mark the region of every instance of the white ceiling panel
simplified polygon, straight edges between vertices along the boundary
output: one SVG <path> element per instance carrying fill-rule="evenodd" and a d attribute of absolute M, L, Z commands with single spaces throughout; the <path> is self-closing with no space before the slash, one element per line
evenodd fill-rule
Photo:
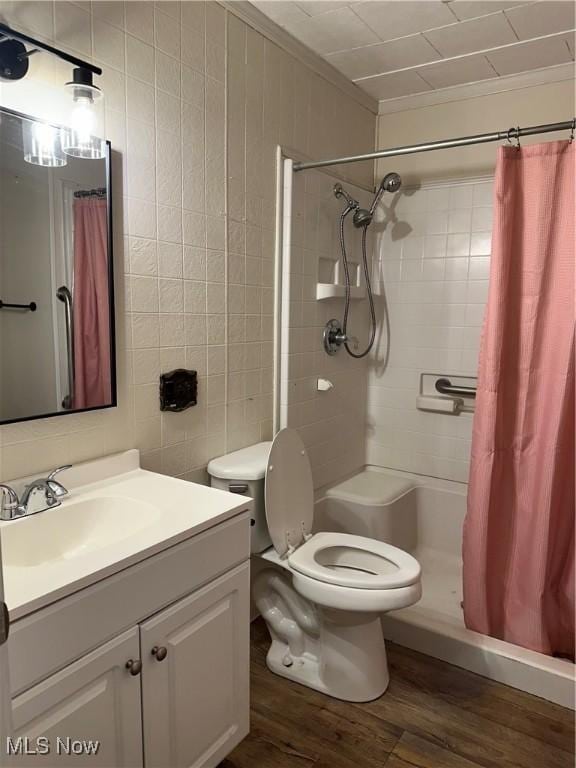
<path fill-rule="evenodd" d="M 346 1 L 340 2 L 333 2 L 330 0 L 310 0 L 307 2 L 298 2 L 296 3 L 301 9 L 304 12 L 309 16 L 313 16 L 331 11 L 340 9 L 351 5 L 351 3 Z"/>
<path fill-rule="evenodd" d="M 450 87 L 457 85 L 489 79 L 497 77 L 497 73 L 485 56 L 478 55 L 447 61 L 438 62 L 418 71 L 421 76 L 435 89 Z"/>
<path fill-rule="evenodd" d="M 505 15 L 502 12 L 463 22 L 426 32 L 426 37 L 439 52 L 446 58 L 488 49 L 516 42 L 517 38 Z"/>
<path fill-rule="evenodd" d="M 512 26 L 520 39 L 524 40 L 553 33 L 573 30 L 575 26 L 575 14 L 576 4 L 572 2 L 546 0 L 543 2 L 539 2 L 509 10 L 506 14 Z"/>
<path fill-rule="evenodd" d="M 376 31 L 381 40 L 385 41 L 452 23 L 456 20 L 454 16 L 445 3 L 435 0 L 408 0 L 400 2 L 393 0 L 389 2 L 362 2 L 354 5 L 354 12 Z"/>
<path fill-rule="evenodd" d="M 461 21 L 482 16 L 517 6 L 526 4 L 527 0 L 520 0 L 517 2 L 500 2 L 496 0 L 450 0 L 449 5 L 450 9 L 455 15 Z"/>
<path fill-rule="evenodd" d="M 328 0 L 254 0 L 254 5 L 266 15 L 369 94 L 380 99 L 391 99 L 548 67 L 554 67 L 574 60 L 575 1 L 570 0 L 346 0 L 339 2 Z"/>
<path fill-rule="evenodd" d="M 391 99 L 432 90 L 431 86 L 420 77 L 416 71 L 412 70 L 405 71 L 379 76 L 362 81 L 362 88 L 376 99 Z"/>
<path fill-rule="evenodd" d="M 380 74 L 390 71 L 423 64 L 440 59 L 440 55 L 426 39 L 420 34 L 388 42 L 341 52 L 327 56 L 327 60 L 331 63 L 350 79 L 356 79 Z"/>
<path fill-rule="evenodd" d="M 572 60 L 569 48 L 564 38 L 559 36 L 529 42 L 485 54 L 499 75 L 506 75 L 515 74 L 520 72 L 568 63 Z"/>
<path fill-rule="evenodd" d="M 318 53 L 325 54 L 345 49 L 363 46 L 380 41 L 378 35 L 359 18 L 350 8 L 348 7 L 309 17 L 304 21 L 300 21 L 287 27 L 295 36 Z"/>
<path fill-rule="evenodd" d="M 282 27 L 302 21 L 308 18 L 307 14 L 302 10 L 296 2 L 292 2 L 280 0 L 262 0 L 254 0 L 253 4 L 266 15 Z"/>

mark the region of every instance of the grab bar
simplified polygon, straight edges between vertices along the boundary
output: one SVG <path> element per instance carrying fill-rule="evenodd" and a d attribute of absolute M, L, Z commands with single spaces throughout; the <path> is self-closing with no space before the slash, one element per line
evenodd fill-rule
<path fill-rule="evenodd" d="M 438 392 L 445 395 L 463 397 L 476 398 L 476 387 L 452 385 L 452 382 L 447 378 L 438 378 L 435 384 L 435 387 Z"/>
<path fill-rule="evenodd" d="M 0 309 L 19 309 L 28 310 L 33 312 L 37 310 L 37 305 L 34 301 L 27 304 L 13 303 L 8 303 L 0 300 Z"/>
<path fill-rule="evenodd" d="M 64 285 L 57 289 L 56 297 L 64 303 L 65 311 L 66 337 L 68 378 L 68 393 L 64 398 L 62 402 L 62 407 L 67 410 L 73 409 L 73 399 L 75 384 L 75 363 L 73 333 L 73 319 L 72 296 L 70 290 Z"/>

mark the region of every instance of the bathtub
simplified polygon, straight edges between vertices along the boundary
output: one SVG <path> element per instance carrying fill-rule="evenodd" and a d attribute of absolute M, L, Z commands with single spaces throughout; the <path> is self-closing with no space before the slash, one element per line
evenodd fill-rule
<path fill-rule="evenodd" d="M 462 567 L 461 552 L 462 528 L 466 505 L 466 488 L 463 484 L 367 466 L 363 471 L 339 484 L 322 490 L 318 495 L 315 508 L 315 529 L 346 532 L 375 538 L 392 544 L 412 553 L 420 561 L 423 572 L 423 598 L 415 606 L 385 615 L 383 621 L 385 637 L 389 640 L 570 708 L 574 708 L 575 667 L 571 662 L 554 658 L 468 630 L 464 625 L 462 607 Z"/>

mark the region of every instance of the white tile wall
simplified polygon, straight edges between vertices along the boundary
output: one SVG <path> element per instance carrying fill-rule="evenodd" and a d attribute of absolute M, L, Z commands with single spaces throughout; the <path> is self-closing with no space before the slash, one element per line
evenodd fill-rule
<path fill-rule="evenodd" d="M 216 2 L 0 2 L 0 12 L 7 22 L 102 64 L 107 130 L 113 146 L 119 395 L 118 409 L 0 427 L 0 478 L 6 479 L 132 447 L 140 447 L 145 467 L 179 476 L 199 477 L 209 458 L 270 436 L 271 424 L 275 146 L 279 142 L 311 156 L 367 152 L 374 148 L 375 116 L 241 22 Z M 180 366 L 196 368 L 200 376 L 199 405 L 181 414 L 160 414 L 157 393 L 159 372 Z M 371 183 L 371 164 L 346 169 L 351 178 Z"/>
<path fill-rule="evenodd" d="M 391 327 L 389 363 L 385 371 L 378 361 L 383 360 L 386 338 L 381 339 L 376 362 L 371 367 L 368 385 L 367 463 L 464 482 L 468 476 L 472 415 L 454 416 L 417 411 L 416 404 L 421 372 L 476 376 L 479 338 L 487 292 L 492 219 L 492 179 L 441 183 L 418 189 L 404 189 L 391 209 L 383 209 L 384 219 L 378 245 L 378 280 L 387 298 Z"/>

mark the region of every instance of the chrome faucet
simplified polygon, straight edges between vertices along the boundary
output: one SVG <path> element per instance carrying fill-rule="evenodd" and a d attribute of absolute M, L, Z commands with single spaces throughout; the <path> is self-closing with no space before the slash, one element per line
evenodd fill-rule
<path fill-rule="evenodd" d="M 26 485 L 20 501 L 18 495 L 14 489 L 7 485 L 0 483 L 0 520 L 8 521 L 31 515 L 60 505 L 62 497 L 67 495 L 68 491 L 55 477 L 58 473 L 71 468 L 72 465 L 64 465 L 56 469 L 45 478 L 39 478 Z"/>

